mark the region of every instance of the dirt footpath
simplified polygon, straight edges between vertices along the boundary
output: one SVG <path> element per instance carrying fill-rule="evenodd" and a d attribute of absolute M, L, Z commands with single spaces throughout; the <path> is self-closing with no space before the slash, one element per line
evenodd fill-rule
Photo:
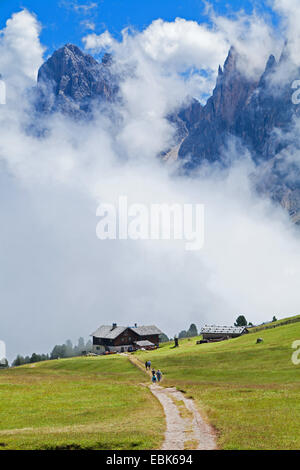
<path fill-rule="evenodd" d="M 216 436 L 212 427 L 204 421 L 196 408 L 194 401 L 185 397 L 183 393 L 174 388 L 164 388 L 155 384 L 150 386 L 151 391 L 161 403 L 165 413 L 167 429 L 166 428 L 165 440 L 161 450 L 182 450 L 186 449 L 209 450 L 213 450 L 217 449 Z"/>
<path fill-rule="evenodd" d="M 217 450 L 217 445 L 216 432 L 209 424 L 204 421 L 196 407 L 194 400 L 186 398 L 183 393 L 174 388 L 165 388 L 153 383 L 149 387 L 154 396 L 159 400 L 164 410 L 166 421 L 166 429 L 165 440 L 161 450 L 190 450 L 194 449 L 199 450 Z M 136 366 L 145 372 L 144 364 L 135 357 L 124 354 Z M 150 378 L 152 372 L 148 372 Z"/>

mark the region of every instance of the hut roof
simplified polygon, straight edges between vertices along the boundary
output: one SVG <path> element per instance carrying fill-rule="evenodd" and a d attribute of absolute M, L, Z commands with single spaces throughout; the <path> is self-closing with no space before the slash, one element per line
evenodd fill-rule
<path fill-rule="evenodd" d="M 216 325 L 209 326 L 205 325 L 201 330 L 201 334 L 209 333 L 214 334 L 236 334 L 238 335 L 243 333 L 247 330 L 246 326 L 239 327 L 233 326 L 214 326 Z"/>

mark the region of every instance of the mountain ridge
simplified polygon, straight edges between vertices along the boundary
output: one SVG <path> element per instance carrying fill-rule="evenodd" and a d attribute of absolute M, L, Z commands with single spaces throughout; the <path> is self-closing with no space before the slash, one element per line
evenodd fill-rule
<path fill-rule="evenodd" d="M 283 153 L 300 148 L 299 139 L 293 129 L 294 122 L 300 115 L 299 107 L 295 106 L 292 101 L 293 90 L 291 83 L 300 76 L 300 69 L 295 66 L 291 75 L 285 80 L 274 82 L 274 78 L 285 67 L 290 70 L 289 56 L 286 45 L 278 62 L 273 55 L 269 56 L 264 70 L 260 77 L 254 79 L 238 67 L 239 54 L 235 48 L 231 47 L 223 67 L 219 66 L 215 89 L 204 106 L 194 99 L 190 103 L 168 118 L 178 130 L 173 148 L 163 157 L 178 158 L 186 172 L 191 172 L 205 162 L 226 164 L 224 156 L 229 142 L 233 138 L 241 144 L 241 148 L 249 150 L 256 165 L 255 176 L 255 183 L 257 190 L 285 208 L 296 223 L 300 223 L 300 175 L 297 163 Z M 110 54 L 104 54 L 101 63 L 72 44 L 67 44 L 55 52 L 40 68 L 37 83 L 39 112 L 45 114 L 58 111 L 73 116 L 81 118 L 91 113 L 95 105 L 99 109 L 104 106 L 109 106 L 117 99 L 120 78 L 113 69 L 114 59 Z"/>
<path fill-rule="evenodd" d="M 190 120 L 186 125 L 187 133 L 178 150 L 178 157 L 183 163 L 187 171 L 192 171 L 204 162 L 213 163 L 217 161 L 223 163 L 227 145 L 232 138 L 237 139 L 242 149 L 250 151 L 256 166 L 254 178 L 257 190 L 285 208 L 296 223 L 300 223 L 300 175 L 296 157 L 291 161 L 290 155 L 300 149 L 300 144 L 298 133 L 294 131 L 295 124 L 300 115 L 300 108 L 293 103 L 292 95 L 295 91 L 292 87 L 292 82 L 300 76 L 300 69 L 295 67 L 285 80 L 274 79 L 285 66 L 290 71 L 289 55 L 284 50 L 278 62 L 273 55 L 269 56 L 264 72 L 258 80 L 247 79 L 237 68 L 237 53 L 232 47 L 222 70 L 220 66 L 215 88 L 212 95 L 208 100 L 205 106 L 198 105 L 198 114 L 192 120 L 189 116 L 195 116 L 195 103 L 193 103 L 178 115 Z"/>

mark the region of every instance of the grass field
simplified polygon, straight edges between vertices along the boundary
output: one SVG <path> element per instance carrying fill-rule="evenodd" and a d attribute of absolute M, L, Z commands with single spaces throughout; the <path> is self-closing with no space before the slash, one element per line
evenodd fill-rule
<path fill-rule="evenodd" d="M 175 386 L 192 396 L 217 430 L 219 437 L 219 446 L 223 449 L 300 449 L 300 366 L 293 365 L 291 358 L 293 351 L 291 347 L 293 341 L 300 339 L 300 323 L 294 323 L 289 325 L 249 334 L 239 338 L 219 343 L 196 345 L 196 338 L 180 341 L 180 348 L 172 349 L 171 344 L 165 344 L 155 352 L 139 352 L 135 354 L 143 361 L 147 358 L 151 358 L 154 367 L 161 368 L 164 373 L 164 385 Z M 263 337 L 264 343 L 256 344 L 257 337 Z"/>
<path fill-rule="evenodd" d="M 124 356 L 62 359 L 0 371 L 0 449 L 158 449 L 162 443 L 165 425 L 162 409 L 145 384 L 150 382 L 148 377 Z M 292 344 L 295 340 L 300 340 L 300 321 L 275 328 L 252 333 L 239 338 L 218 343 L 196 345 L 197 338 L 181 341 L 178 349 L 167 343 L 155 351 L 134 353 L 134 359 L 143 362 L 151 358 L 153 367 L 162 369 L 164 375 L 163 386 L 175 386 L 193 398 L 217 431 L 219 448 L 224 449 L 300 449 L 300 366 L 294 366 L 291 360 L 293 351 Z M 256 344 L 257 337 L 263 337 L 263 343 Z"/>
<path fill-rule="evenodd" d="M 159 404 L 143 383 L 148 382 L 148 378 L 138 369 L 130 363 L 126 357 L 118 356 L 93 357 L 55 360 L 16 368 L 0 372 L 0 449 L 147 449 L 159 448 L 163 439 L 165 424 L 162 410 Z"/>
<path fill-rule="evenodd" d="M 291 324 L 295 323 L 300 322 L 300 315 L 295 315 L 297 316 L 294 316 L 278 320 L 254 327 L 252 327 L 249 329 L 251 333 L 279 327 L 279 326 L 283 326 L 287 324 Z"/>

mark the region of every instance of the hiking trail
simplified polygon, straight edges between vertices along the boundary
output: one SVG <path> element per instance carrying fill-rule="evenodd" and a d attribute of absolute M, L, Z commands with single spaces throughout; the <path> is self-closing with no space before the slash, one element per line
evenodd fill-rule
<path fill-rule="evenodd" d="M 175 388 L 166 388 L 156 384 L 152 384 L 148 387 L 152 393 L 160 402 L 163 408 L 166 420 L 166 429 L 165 438 L 161 450 L 217 450 L 216 436 L 216 432 L 201 416 L 192 398 L 186 398 L 183 393 Z M 131 363 L 143 371 L 148 373 L 145 369 L 144 364 L 134 356 L 127 356 Z M 149 375 L 151 378 L 151 371 L 149 371 Z"/>

